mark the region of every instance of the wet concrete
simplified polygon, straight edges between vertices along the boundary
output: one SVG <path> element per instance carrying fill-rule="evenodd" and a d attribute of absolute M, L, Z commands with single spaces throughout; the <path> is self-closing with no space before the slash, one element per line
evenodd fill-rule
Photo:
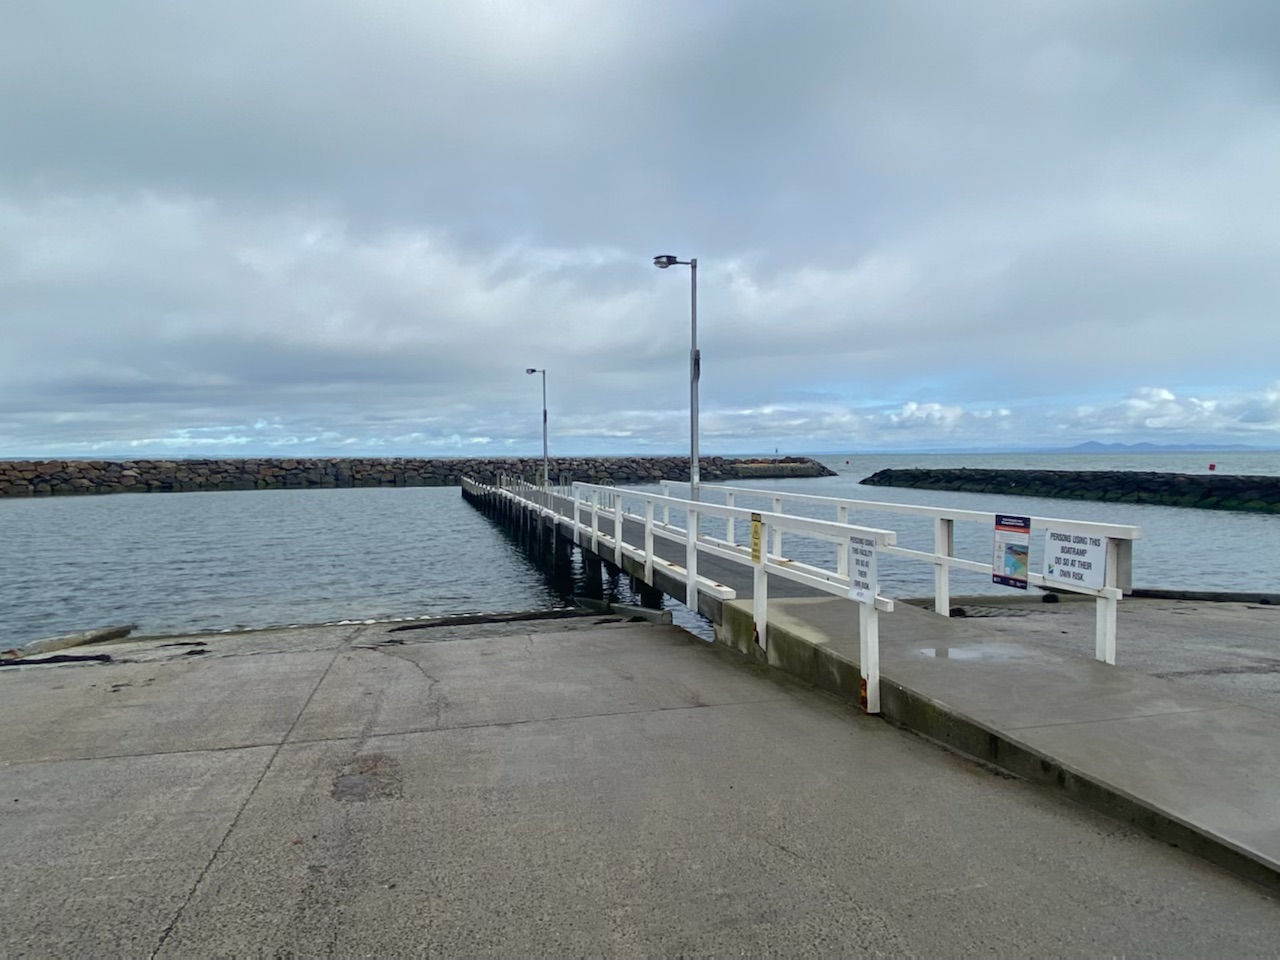
<path fill-rule="evenodd" d="M 1005 779 L 771 671 L 667 626 L 581 620 L 452 625 L 392 635 L 387 625 L 357 625 L 205 638 L 207 655 L 188 659 L 176 640 L 112 646 L 113 663 L 18 668 L 0 675 L 1 782 L 0 855 L 6 866 L 5 920 L 0 926 L 0 955 L 577 955 L 1122 954 L 1263 955 L 1280 942 L 1280 906 L 1256 887 L 1023 782 Z"/>
<path fill-rule="evenodd" d="M 1276 674 L 1250 675 L 1250 695 L 1264 706 L 1229 701 L 1206 690 L 1205 683 L 1154 675 L 1137 668 L 1104 665 L 1085 654 L 1094 613 L 1090 603 L 1066 602 L 1055 604 L 1009 604 L 1017 616 L 946 619 L 906 603 L 881 620 L 882 697 L 885 717 L 1023 776 L 1059 786 L 1073 797 L 1265 883 L 1280 887 L 1280 715 L 1272 710 Z M 1280 642 L 1272 607 L 1196 605 L 1199 616 L 1179 621 L 1175 600 L 1135 600 L 1122 603 L 1121 661 L 1131 657 L 1147 667 L 1177 663 L 1179 656 L 1224 659 L 1238 642 L 1255 649 Z M 858 649 L 857 623 L 848 600 L 811 598 L 770 601 L 770 661 L 847 697 L 856 697 Z M 749 620 L 749 605 L 737 600 L 726 605 L 731 620 Z M 843 673 L 828 668 L 831 663 L 850 665 Z M 737 645 L 750 649 L 739 628 Z M 1200 634 L 1218 639 L 1196 645 Z"/>

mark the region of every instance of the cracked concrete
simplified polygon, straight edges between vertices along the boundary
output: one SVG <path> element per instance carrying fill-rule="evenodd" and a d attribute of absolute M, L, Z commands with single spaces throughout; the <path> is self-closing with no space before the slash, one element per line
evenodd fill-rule
<path fill-rule="evenodd" d="M 999 777 L 667 625 L 565 621 L 457 625 L 390 635 L 388 625 L 288 630 L 210 638 L 208 655 L 187 658 L 171 639 L 112 646 L 121 663 L 16 668 L 0 676 L 1 849 L 7 883 L 0 955 L 312 955 L 851 954 L 1267 954 L 1280 942 L 1280 906 L 1253 886 L 1022 783 Z"/>

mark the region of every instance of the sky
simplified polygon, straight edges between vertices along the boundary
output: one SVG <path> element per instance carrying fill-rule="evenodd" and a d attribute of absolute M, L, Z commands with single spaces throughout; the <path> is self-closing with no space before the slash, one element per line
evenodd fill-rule
<path fill-rule="evenodd" d="M 287 455 L 461 456 L 541 454 L 541 378 L 525 368 L 546 369 L 551 454 L 677 454 L 689 448 L 690 269 L 655 270 L 654 254 L 697 257 L 703 454 L 1050 448 L 1086 441 L 1280 445 L 1280 10 L 1275 0 L 802 0 L 788 4 L 750 0 L 218 0 L 9 0 L 0 7 L 0 457 Z"/>

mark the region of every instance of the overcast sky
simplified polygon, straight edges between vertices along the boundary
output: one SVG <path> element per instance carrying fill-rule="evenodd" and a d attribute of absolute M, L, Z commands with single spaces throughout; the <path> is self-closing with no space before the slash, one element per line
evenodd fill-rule
<path fill-rule="evenodd" d="M 540 452 L 540 385 L 524 368 L 547 367 L 552 454 L 688 450 L 689 269 L 654 269 L 653 254 L 698 257 L 704 454 L 1064 446 L 1084 440 L 1280 444 L 1280 4 L 1273 0 L 846 0 L 787 3 L 741 0 L 219 0 L 7 0 L 0 8 L 0 456 L 251 454 L 491 455 Z"/>

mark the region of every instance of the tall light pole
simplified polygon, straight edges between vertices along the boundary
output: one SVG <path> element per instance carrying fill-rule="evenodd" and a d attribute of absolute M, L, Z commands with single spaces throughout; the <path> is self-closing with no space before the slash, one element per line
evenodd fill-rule
<path fill-rule="evenodd" d="M 546 390 L 546 369 L 526 368 L 526 374 L 531 375 L 541 372 L 542 378 L 542 423 L 543 445 L 543 485 L 549 485 L 548 446 L 548 424 Z"/>
<path fill-rule="evenodd" d="M 694 502 L 699 500 L 700 479 L 699 462 L 699 406 L 698 389 L 700 377 L 700 354 L 697 343 L 697 258 L 692 258 L 687 261 L 682 261 L 671 255 L 654 256 L 654 265 L 661 269 L 666 269 L 675 265 L 688 265 L 691 269 L 691 338 L 690 361 L 690 448 L 691 452 L 690 475 L 691 497 Z"/>

